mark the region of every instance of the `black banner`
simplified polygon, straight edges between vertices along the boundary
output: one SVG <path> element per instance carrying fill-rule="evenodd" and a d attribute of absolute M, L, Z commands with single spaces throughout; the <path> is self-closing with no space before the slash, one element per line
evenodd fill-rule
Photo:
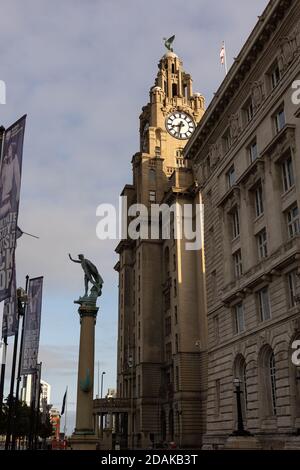
<path fill-rule="evenodd" d="M 37 371 L 37 362 L 39 345 L 40 329 L 41 317 L 42 297 L 43 277 L 37 277 L 39 278 L 30 279 L 28 290 L 28 302 L 25 315 L 24 334 L 21 367 L 21 375 L 33 374 Z"/>
<path fill-rule="evenodd" d="M 14 255 L 16 243 L 16 236 L 20 194 L 23 146 L 26 116 L 22 118 L 6 130 L 4 135 L 3 148 L 0 173 L 0 301 L 4 300 L 12 296 L 11 289 L 14 265 Z"/>
<path fill-rule="evenodd" d="M 13 336 L 17 332 L 18 326 L 18 312 L 17 297 L 16 282 L 16 278 L 15 265 L 13 268 L 13 274 L 11 286 L 11 297 L 5 299 L 4 304 L 3 311 L 2 334 L 2 338 Z"/>

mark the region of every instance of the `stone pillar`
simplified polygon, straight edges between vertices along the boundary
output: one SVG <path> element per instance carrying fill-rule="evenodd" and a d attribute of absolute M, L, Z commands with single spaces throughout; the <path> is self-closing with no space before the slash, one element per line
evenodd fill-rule
<path fill-rule="evenodd" d="M 94 424 L 93 411 L 93 395 L 94 373 L 94 354 L 95 332 L 95 327 L 98 308 L 94 305 L 82 302 L 78 310 L 80 317 L 80 335 L 79 358 L 78 372 L 77 393 L 76 418 L 76 424 L 75 431 L 71 439 L 73 449 L 81 450 L 96 449 L 97 435 Z"/>

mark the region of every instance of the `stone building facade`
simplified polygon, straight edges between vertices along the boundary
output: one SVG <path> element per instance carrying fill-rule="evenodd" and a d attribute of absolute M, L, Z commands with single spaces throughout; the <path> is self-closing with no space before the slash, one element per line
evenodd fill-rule
<path fill-rule="evenodd" d="M 133 183 L 125 186 L 122 195 L 127 197 L 128 207 L 140 202 L 150 209 L 152 203 L 164 204 L 169 207 L 176 203 L 178 208 L 170 215 L 170 237 L 160 235 L 147 239 L 123 239 L 116 249 L 120 259 L 116 267 L 119 274 L 119 306 L 118 343 L 117 399 L 128 400 L 128 410 L 125 420 L 121 424 L 122 432 L 127 434 L 127 447 L 145 448 L 160 441 L 174 441 L 181 446 L 199 447 L 205 430 L 206 350 L 207 331 L 206 327 L 204 283 L 202 267 L 203 250 L 186 250 L 185 239 L 174 238 L 175 226 L 180 216 L 178 210 L 186 203 L 193 205 L 199 201 L 199 194 L 194 184 L 192 169 L 187 169 L 181 152 L 204 112 L 204 98 L 198 93 L 193 93 L 191 76 L 184 71 L 181 60 L 175 53 L 168 51 L 160 61 L 155 86 L 150 89 L 150 102 L 143 108 L 140 118 L 140 150 L 132 157 Z M 127 226 L 132 222 L 133 217 L 128 217 Z M 192 220 L 196 217 L 195 211 L 191 215 Z"/>
<path fill-rule="evenodd" d="M 300 79 L 300 2 L 296 0 L 274 0 L 269 3 L 213 99 L 185 149 L 184 153 L 193 169 L 200 188 L 204 205 L 204 234 L 208 332 L 208 373 L 207 428 L 203 448 L 223 448 L 236 425 L 236 401 L 233 378 L 240 379 L 242 390 L 242 408 L 245 428 L 257 438 L 259 447 L 268 448 L 300 448 L 300 371 L 291 361 L 293 340 L 300 338 L 300 233 L 299 216 L 300 194 L 300 108 L 295 90 L 295 81 Z"/>

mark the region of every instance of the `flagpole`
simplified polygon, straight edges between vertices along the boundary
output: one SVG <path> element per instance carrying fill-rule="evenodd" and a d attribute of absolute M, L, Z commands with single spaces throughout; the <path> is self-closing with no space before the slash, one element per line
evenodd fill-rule
<path fill-rule="evenodd" d="M 225 41 L 223 41 L 224 49 L 224 60 L 225 76 L 226 76 L 228 72 L 227 63 L 226 50 Z"/>
<path fill-rule="evenodd" d="M 64 436 L 66 436 L 67 424 L 67 412 L 68 406 L 67 408 L 68 398 L 68 387 L 67 385 L 66 394 L 65 410 L 65 417 L 64 432 Z"/>

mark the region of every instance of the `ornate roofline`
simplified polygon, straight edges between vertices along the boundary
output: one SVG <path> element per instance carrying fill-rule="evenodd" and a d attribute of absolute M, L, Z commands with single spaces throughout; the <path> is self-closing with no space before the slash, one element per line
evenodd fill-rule
<path fill-rule="evenodd" d="M 270 0 L 251 33 L 234 62 L 225 78 L 219 87 L 196 129 L 186 146 L 184 150 L 184 155 L 190 159 L 194 158 L 198 152 L 200 147 L 204 144 L 213 127 L 235 95 L 240 91 L 240 84 L 249 73 L 249 71 L 257 59 L 257 54 L 263 49 L 264 45 L 269 39 L 271 35 L 276 29 L 279 22 L 286 15 L 289 8 L 294 4 L 296 0 Z"/>

